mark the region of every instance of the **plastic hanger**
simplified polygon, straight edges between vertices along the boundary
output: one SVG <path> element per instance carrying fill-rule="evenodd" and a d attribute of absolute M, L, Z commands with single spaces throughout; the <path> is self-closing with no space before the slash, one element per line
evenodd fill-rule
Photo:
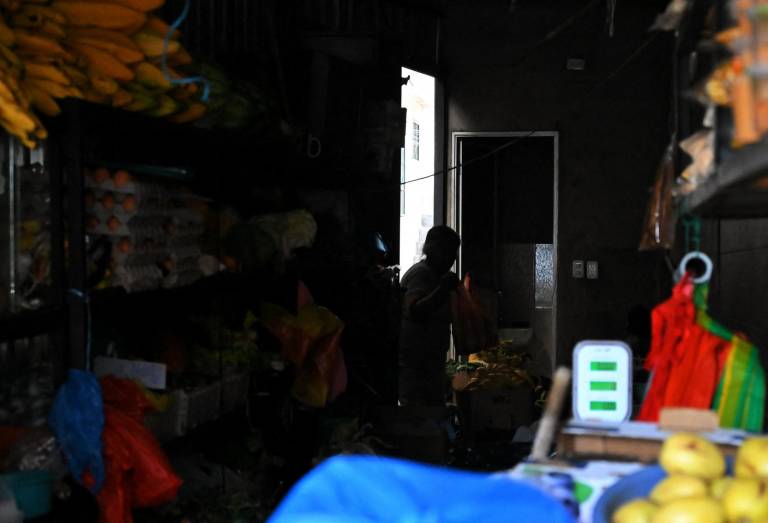
<path fill-rule="evenodd" d="M 694 296 L 693 298 L 696 309 L 697 324 L 711 333 L 726 340 L 731 340 L 736 337 L 735 333 L 712 318 L 707 311 L 708 307 L 709 285 L 713 271 L 713 263 L 710 257 L 706 254 L 697 250 L 688 253 L 684 256 L 679 265 L 674 278 L 679 281 L 687 271 L 687 267 L 690 262 L 694 260 L 700 260 L 705 266 L 704 272 L 701 276 L 697 277 L 692 280 L 695 285 Z"/>

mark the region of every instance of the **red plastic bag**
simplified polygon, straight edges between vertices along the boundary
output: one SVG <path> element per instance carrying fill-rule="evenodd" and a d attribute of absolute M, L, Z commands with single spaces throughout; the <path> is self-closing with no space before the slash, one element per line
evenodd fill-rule
<path fill-rule="evenodd" d="M 143 413 L 152 406 L 138 386 L 132 381 L 110 377 L 102 379 L 105 424 L 102 437 L 106 476 L 104 485 L 98 495 L 101 523 L 133 523 L 131 508 L 153 506 L 173 500 L 182 482 L 174 472 L 155 436 L 142 423 Z"/>
<path fill-rule="evenodd" d="M 646 369 L 652 372 L 650 386 L 637 419 L 648 422 L 657 422 L 662 407 L 686 407 L 704 409 L 710 409 L 731 346 L 730 342 L 711 333 L 697 323 L 696 308 L 694 301 L 694 284 L 687 273 L 674 288 L 672 297 L 655 308 L 652 313 L 652 339 L 651 348 L 645 364 Z"/>
<path fill-rule="evenodd" d="M 148 410 L 154 410 L 153 406 L 136 383 L 130 380 L 108 376 L 101 379 L 102 395 L 104 404 L 118 409 L 124 414 L 128 415 L 138 421 L 143 421 L 144 415 Z"/>
<path fill-rule="evenodd" d="M 467 275 L 464 280 L 464 284 L 458 286 L 451 299 L 453 340 L 458 354 L 465 355 L 479 352 L 494 345 L 496 341 L 488 316 L 485 311 L 472 294 L 470 277 Z"/>
<path fill-rule="evenodd" d="M 264 303 L 261 308 L 261 318 L 263 325 L 281 342 L 281 352 L 284 359 L 296 367 L 296 376 L 292 390 L 293 397 L 305 404 L 316 407 L 323 407 L 345 390 L 347 382 L 346 368 L 340 344 L 344 323 L 328 309 L 312 304 L 303 306 L 295 316 L 278 306 Z"/>

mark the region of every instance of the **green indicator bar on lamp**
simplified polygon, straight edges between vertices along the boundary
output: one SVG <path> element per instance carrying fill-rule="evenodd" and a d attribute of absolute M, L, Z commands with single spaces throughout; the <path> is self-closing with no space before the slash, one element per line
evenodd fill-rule
<path fill-rule="evenodd" d="M 617 382 L 597 381 L 591 381 L 590 384 L 590 390 L 595 391 L 617 391 Z"/>
<path fill-rule="evenodd" d="M 590 409 L 594 411 L 615 411 L 617 407 L 616 402 L 604 401 L 591 401 L 590 404 Z"/>
<path fill-rule="evenodd" d="M 595 371 L 613 371 L 617 370 L 617 364 L 618 363 L 614 362 L 594 361 L 590 363 L 590 370 Z"/>

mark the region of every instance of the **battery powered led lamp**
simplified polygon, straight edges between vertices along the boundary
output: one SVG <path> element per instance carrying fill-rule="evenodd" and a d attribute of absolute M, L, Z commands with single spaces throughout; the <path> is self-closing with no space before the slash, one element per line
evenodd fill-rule
<path fill-rule="evenodd" d="M 632 353 L 628 345 L 620 341 L 582 341 L 576 345 L 573 355 L 573 370 L 574 378 L 572 384 L 573 416 L 576 420 L 614 423 L 619 423 L 629 419 L 632 412 Z"/>

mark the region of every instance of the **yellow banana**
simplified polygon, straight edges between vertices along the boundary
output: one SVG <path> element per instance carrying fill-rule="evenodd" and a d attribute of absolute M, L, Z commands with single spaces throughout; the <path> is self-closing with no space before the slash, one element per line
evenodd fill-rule
<path fill-rule="evenodd" d="M 86 59 L 90 67 L 102 74 L 122 82 L 126 82 L 131 81 L 134 77 L 134 72 L 123 63 L 112 55 L 101 49 L 85 44 L 73 42 L 70 46 Z"/>
<path fill-rule="evenodd" d="M 83 94 L 79 89 L 73 86 L 62 85 L 56 82 L 50 80 L 31 77 L 26 80 L 25 84 L 27 87 L 32 86 L 39 88 L 55 98 L 65 98 L 69 97 L 78 98 L 82 98 Z"/>
<path fill-rule="evenodd" d="M 154 107 L 159 103 L 152 95 L 138 91 L 131 91 L 134 100 L 123 108 L 126 110 L 135 112 L 140 111 L 145 111 Z"/>
<path fill-rule="evenodd" d="M 165 21 L 158 17 L 152 14 L 148 15 L 146 23 L 142 29 L 143 32 L 154 34 L 162 38 L 165 38 L 170 30 L 170 26 Z M 182 34 L 177 29 L 172 36 L 172 40 L 178 40 Z"/>
<path fill-rule="evenodd" d="M 164 4 L 164 0 L 106 0 L 106 1 L 115 3 L 120 4 L 140 12 L 146 12 L 153 11 L 159 8 Z"/>
<path fill-rule="evenodd" d="M 158 67 L 148 62 L 142 62 L 136 66 L 135 70 L 137 82 L 149 88 L 164 90 L 169 90 L 172 86 L 170 81 Z"/>
<path fill-rule="evenodd" d="M 104 3 L 118 5 L 136 11 L 144 13 L 158 9 L 163 5 L 164 0 L 57 0 L 61 2 L 81 2 Z"/>
<path fill-rule="evenodd" d="M 190 65 L 193 61 L 191 56 L 182 46 L 178 51 L 168 56 L 168 62 L 170 65 L 177 66 Z"/>
<path fill-rule="evenodd" d="M 37 85 L 28 82 L 25 86 L 31 97 L 32 104 L 37 110 L 49 116 L 57 116 L 61 111 L 60 107 L 51 94 Z"/>
<path fill-rule="evenodd" d="M 60 25 L 67 25 L 68 23 L 67 17 L 60 12 L 46 5 L 25 4 L 21 9 L 19 13 L 26 13 L 29 15 L 27 16 L 36 15 L 46 20 L 50 20 Z"/>
<path fill-rule="evenodd" d="M 10 134 L 14 136 L 25 145 L 28 149 L 33 149 L 37 147 L 37 143 L 31 138 L 28 133 L 18 128 L 11 122 L 5 119 L 0 115 L 0 125 Z"/>
<path fill-rule="evenodd" d="M 8 47 L 15 45 L 16 39 L 15 33 L 6 23 L 4 19 L 0 15 L 0 44 L 4 45 Z"/>
<path fill-rule="evenodd" d="M 98 92 L 93 89 L 87 89 L 83 91 L 83 99 L 87 101 L 100 104 L 104 104 L 108 103 L 109 99 L 108 95 Z"/>
<path fill-rule="evenodd" d="M 90 29 L 84 32 L 76 30 L 69 33 L 66 39 L 71 43 L 85 44 L 102 50 L 112 54 L 124 63 L 129 64 L 140 62 L 144 59 L 144 55 L 140 48 L 128 37 L 118 32 L 100 29 Z"/>
<path fill-rule="evenodd" d="M 70 78 L 58 67 L 52 64 L 36 63 L 27 63 L 25 67 L 26 74 L 29 77 L 47 80 L 66 86 L 71 84 Z"/>
<path fill-rule="evenodd" d="M 134 95 L 127 91 L 123 89 L 118 89 L 114 94 L 112 98 L 112 105 L 115 107 L 124 107 L 130 104 L 134 101 Z"/>
<path fill-rule="evenodd" d="M 1 7 L 10 12 L 14 12 L 18 10 L 21 6 L 20 0 L 0 0 L 0 7 Z"/>
<path fill-rule="evenodd" d="M 172 114 L 178 111 L 180 107 L 179 103 L 174 100 L 170 97 L 166 95 L 160 95 L 158 98 L 158 104 L 153 108 L 148 110 L 147 112 L 150 116 L 159 117 L 164 117 Z"/>
<path fill-rule="evenodd" d="M 41 34 L 60 40 L 64 39 L 66 36 L 66 32 L 64 28 L 59 24 L 51 20 L 47 20 L 43 22 L 42 26 L 38 28 Z"/>
<path fill-rule="evenodd" d="M 93 68 L 89 68 L 88 72 L 88 76 L 90 83 L 94 90 L 95 90 L 106 95 L 113 95 L 119 90 L 119 86 L 116 80 L 110 77 L 101 74 Z"/>
<path fill-rule="evenodd" d="M 12 67 L 22 68 L 22 63 L 18 55 L 9 48 L 4 45 L 0 44 L 0 57 L 9 63 Z"/>
<path fill-rule="evenodd" d="M 75 86 L 82 88 L 90 86 L 88 77 L 83 72 L 81 69 L 65 64 L 61 64 L 61 69 L 64 73 Z"/>
<path fill-rule="evenodd" d="M 17 46 L 21 54 L 35 54 L 46 55 L 54 57 L 66 57 L 69 55 L 56 40 L 27 31 L 17 30 L 16 33 Z"/>
<path fill-rule="evenodd" d="M 29 5 L 21 8 L 18 12 L 14 13 L 11 19 L 14 27 L 31 28 L 37 28 L 42 26 L 47 20 L 59 25 L 67 25 L 67 18 L 61 13 L 49 7 L 38 5 Z"/>
<path fill-rule="evenodd" d="M 103 2 L 58 0 L 51 4 L 52 8 L 64 14 L 68 21 L 69 25 L 80 27 L 96 27 L 128 31 L 137 30 L 146 23 L 146 14 L 116 3 Z"/>
<path fill-rule="evenodd" d="M 5 120 L 12 122 L 15 127 L 26 133 L 32 132 L 36 126 L 36 122 L 32 119 L 27 111 L 16 103 L 12 103 L 8 101 L 0 101 L 0 117 Z"/>
<path fill-rule="evenodd" d="M 206 105 L 200 102 L 193 102 L 184 110 L 176 114 L 169 116 L 169 121 L 176 123 L 187 123 L 201 118 L 205 113 L 207 109 Z"/>
<path fill-rule="evenodd" d="M 165 41 L 163 37 L 150 33 L 141 31 L 133 35 L 133 39 L 138 45 L 147 57 L 153 58 L 162 56 L 164 52 L 164 47 Z M 173 54 L 178 52 L 182 48 L 179 42 L 172 40 L 168 44 L 168 55 Z"/>
<path fill-rule="evenodd" d="M 15 97 L 12 90 L 4 80 L 3 78 L 0 78 L 0 100 L 11 101 L 15 102 Z"/>
<path fill-rule="evenodd" d="M 44 126 L 37 116 L 33 112 L 29 112 L 29 116 L 35 121 L 36 125 L 34 132 L 35 137 L 41 140 L 45 140 L 48 136 L 48 133 Z"/>
<path fill-rule="evenodd" d="M 30 100 L 26 90 L 22 86 L 19 79 L 11 75 L 5 74 L 2 78 L 2 80 L 12 92 L 15 102 L 26 110 L 30 108 Z"/>

